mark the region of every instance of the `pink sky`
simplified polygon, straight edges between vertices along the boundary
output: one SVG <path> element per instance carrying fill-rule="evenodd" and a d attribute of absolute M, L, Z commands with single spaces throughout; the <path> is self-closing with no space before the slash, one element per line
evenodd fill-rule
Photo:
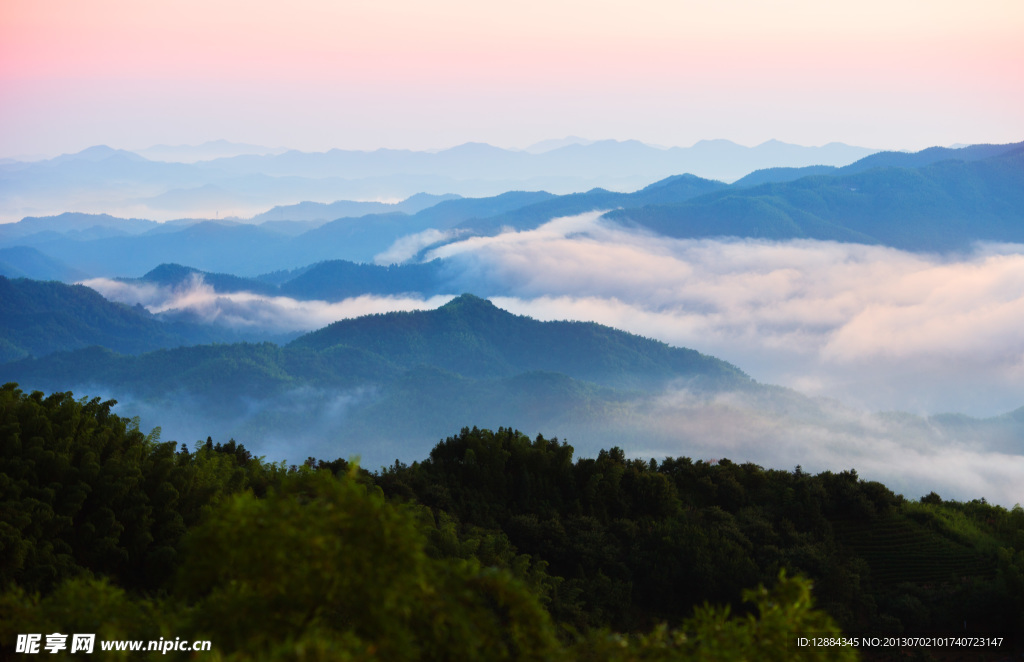
<path fill-rule="evenodd" d="M 389 0 L 370 2 L 303 0 L 299 2 L 139 2 L 135 0 L 3 0 L 0 21 L 0 157 L 67 152 L 102 143 L 124 148 L 224 139 L 304 149 L 400 147 L 439 148 L 473 140 L 514 147 L 571 133 L 592 138 L 634 138 L 662 145 L 688 145 L 700 139 L 725 138 L 752 145 L 773 138 L 805 145 L 839 141 L 873 147 L 918 148 L 938 144 L 1024 140 L 1024 4 L 1018 1 L 864 0 L 856 3 L 745 0 L 642 2 L 527 1 L 500 7 L 481 2 Z"/>

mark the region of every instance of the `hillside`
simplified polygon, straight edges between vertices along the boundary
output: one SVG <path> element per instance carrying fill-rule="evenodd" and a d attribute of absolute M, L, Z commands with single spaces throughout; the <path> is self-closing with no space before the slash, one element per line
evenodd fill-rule
<path fill-rule="evenodd" d="M 0 494 L 4 544 L 19 551 L 0 567 L 0 640 L 8 647 L 16 634 L 45 623 L 49 632 L 97 629 L 101 638 L 117 638 L 124 618 L 142 638 L 153 639 L 169 623 L 190 638 L 208 638 L 232 655 L 287 639 L 290 654 L 296 632 L 312 650 L 364 652 L 370 645 L 387 653 L 373 659 L 493 659 L 513 630 L 517 643 L 505 659 L 616 661 L 740 659 L 817 660 L 858 659 L 853 647 L 808 647 L 812 655 L 793 655 L 795 637 L 942 637 L 944 644 L 855 645 L 867 659 L 1006 659 L 1019 655 L 1024 614 L 1024 511 L 976 501 L 947 501 L 933 492 L 917 500 L 897 495 L 881 483 L 862 480 L 855 470 L 809 474 L 717 459 L 627 457 L 620 447 L 603 448 L 592 457 L 577 457 L 577 447 L 555 437 L 467 427 L 435 444 L 409 464 L 398 462 L 372 473 L 341 458 L 270 463 L 234 439 L 180 444 L 142 433 L 136 422 L 111 412 L 114 403 L 67 392 L 29 394 L 9 383 L 0 387 L 0 475 L 13 477 Z M 475 633 L 487 627 L 489 642 L 465 646 L 465 638 L 450 636 L 453 624 Z M 437 637 L 426 654 L 420 648 L 428 634 Z"/>
<path fill-rule="evenodd" d="M 135 357 L 83 350 L 4 366 L 8 376 L 24 383 L 102 383 L 136 390 L 148 384 L 147 392 L 213 388 L 236 394 L 273 391 L 275 384 L 343 385 L 362 382 L 383 383 L 400 373 L 425 367 L 469 380 L 503 379 L 534 372 L 559 373 L 570 379 L 620 388 L 657 388 L 672 380 L 684 379 L 709 388 L 743 385 L 751 382 L 738 368 L 718 359 L 592 323 L 542 322 L 502 311 L 488 301 L 466 294 L 433 311 L 387 313 L 340 321 L 281 347 L 269 343 L 201 346 L 154 352 Z M 73 289 L 87 301 L 100 296 L 81 286 Z M 117 343 L 97 336 L 94 343 L 109 348 Z M 132 310 L 110 303 L 110 311 Z M 54 345 L 47 353 L 67 349 Z"/>
<path fill-rule="evenodd" d="M 620 209 L 605 216 L 612 220 L 634 223 L 671 237 L 703 237 L 732 236 L 780 240 L 800 238 L 879 244 L 912 251 L 964 250 L 977 241 L 1024 242 L 1024 146 L 1004 146 L 1001 154 L 976 160 L 949 159 L 914 168 L 915 159 L 870 157 L 880 167 L 842 169 L 850 174 L 808 176 L 792 181 L 716 192 L 676 205 L 652 205 L 637 209 Z M 907 163 L 902 167 L 890 166 L 890 162 Z"/>
<path fill-rule="evenodd" d="M 464 295 L 434 311 L 374 315 L 336 323 L 281 347 L 271 343 L 215 345 L 173 348 L 132 356 L 95 347 L 0 364 L 0 382 L 15 381 L 32 390 L 83 389 L 112 394 L 135 412 L 159 412 L 185 438 L 201 429 L 257 437 L 266 445 L 280 443 L 317 452 L 345 454 L 355 441 L 372 444 L 374 462 L 417 453 L 448 430 L 471 421 L 495 427 L 513 422 L 524 429 L 599 430 L 603 438 L 629 424 L 621 415 L 670 385 L 708 392 L 759 388 L 735 366 L 689 349 L 677 348 L 592 323 L 542 322 L 508 313 L 473 295 Z"/>
<path fill-rule="evenodd" d="M 194 337 L 183 335 L 157 320 L 141 306 L 132 307 L 108 301 L 95 291 L 84 286 L 22 279 L 11 280 L 0 276 L 0 363 L 31 355 L 38 356 L 95 345 L 101 345 L 126 354 L 134 354 L 168 346 L 187 344 L 201 336 L 208 338 L 209 334 L 196 333 Z"/>
<path fill-rule="evenodd" d="M 319 262 L 339 259 L 362 263 L 406 261 L 428 245 L 479 235 L 534 228 L 556 217 L 610 209 L 605 218 L 671 237 L 741 237 L 778 240 L 802 238 L 883 245 L 914 251 L 965 250 L 977 241 L 1024 242 L 1024 148 L 1019 144 L 974 146 L 958 149 L 934 148 L 911 154 L 887 152 L 870 156 L 844 167 L 773 168 L 759 171 L 733 185 L 685 174 L 671 175 L 628 194 L 600 188 L 562 195 L 539 191 L 507 191 L 498 195 L 444 200 L 411 214 L 381 204 L 392 212 L 337 218 L 316 227 L 303 221 L 273 220 L 258 226 L 227 221 L 176 221 L 163 224 L 80 214 L 22 220 L 0 231 L 0 247 L 30 246 L 67 269 L 107 277 L 141 276 L 162 263 L 181 263 L 203 271 L 251 277 L 270 272 L 296 270 Z M 373 207 L 338 207 L 354 212 Z M 403 240 L 409 245 L 395 252 L 394 246 Z"/>
<path fill-rule="evenodd" d="M 23 279 L 9 279 L 0 275 L 0 363 L 33 356 L 37 357 L 94 346 L 98 346 L 123 354 L 138 354 L 155 350 L 204 343 L 246 340 L 254 337 L 245 331 L 200 324 L 163 322 L 140 305 L 130 306 L 108 300 L 87 286 Z"/>
<path fill-rule="evenodd" d="M 403 366 L 430 365 L 471 378 L 506 377 L 529 371 L 551 371 L 604 385 L 629 388 L 650 388 L 661 386 L 669 379 L 694 378 L 710 383 L 732 384 L 747 379 L 740 370 L 720 360 L 592 323 L 572 322 L 540 322 L 528 317 L 513 315 L 478 297 L 464 294 L 436 310 L 393 313 L 340 321 L 296 339 L 288 347 L 322 350 L 337 346 L 353 347 L 388 357 L 390 361 Z"/>

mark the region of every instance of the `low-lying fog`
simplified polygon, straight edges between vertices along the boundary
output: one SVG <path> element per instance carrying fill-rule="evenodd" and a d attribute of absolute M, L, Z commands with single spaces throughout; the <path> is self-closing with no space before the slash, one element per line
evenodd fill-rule
<path fill-rule="evenodd" d="M 679 346 L 691 347 L 734 363 L 763 384 L 779 384 L 819 398 L 814 406 L 725 394 L 708 401 L 683 391 L 666 393 L 630 413 L 646 433 L 629 436 L 618 443 L 636 456 L 688 455 L 696 458 L 729 458 L 789 469 L 801 463 L 805 470 L 856 468 L 862 477 L 884 482 L 914 498 L 934 489 L 946 498 L 985 498 L 1003 504 L 1024 501 L 1024 446 L 1018 428 L 960 420 L 958 426 L 924 418 L 945 411 L 989 418 L 1024 406 L 1024 246 L 978 245 L 972 252 L 958 255 L 923 255 L 875 246 L 799 240 L 779 243 L 755 240 L 674 240 L 619 226 L 600 219 L 599 213 L 556 219 L 535 230 L 472 237 L 430 249 L 421 257 L 444 258 L 453 293 L 471 292 L 488 297 L 501 308 L 540 319 L 592 320 Z M 444 304 L 448 297 L 367 297 L 336 303 L 216 293 L 199 282 L 177 290 L 92 280 L 88 284 L 103 294 L 126 302 L 141 302 L 154 312 L 188 308 L 213 322 L 263 326 L 274 331 L 315 329 L 341 317 Z M 529 430 L 513 420 L 493 424 L 515 425 L 527 431 L 568 437 L 584 455 L 608 444 L 573 437 L 576 433 L 597 434 L 577 425 L 575 430 Z M 364 464 L 372 468 L 395 460 L 393 454 L 362 450 Z M 491 425 L 485 421 L 460 421 L 447 433 L 455 433 L 461 425 Z M 401 459 L 421 459 L 426 448 Z"/>

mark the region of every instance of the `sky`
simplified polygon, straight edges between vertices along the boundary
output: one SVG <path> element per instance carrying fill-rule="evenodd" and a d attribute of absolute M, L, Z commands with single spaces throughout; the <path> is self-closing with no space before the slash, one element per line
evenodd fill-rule
<path fill-rule="evenodd" d="M 592 139 L 634 139 L 665 146 L 688 146 L 701 139 L 725 138 L 750 146 L 772 139 L 811 146 L 835 141 L 882 149 L 919 149 L 933 145 L 1020 141 L 1024 135 L 1024 39 L 1024 4 L 1016 0 L 862 0 L 856 3 L 803 0 L 638 1 L 529 0 L 503 5 L 462 0 L 273 1 L 2 0 L 0 14 L 0 157 L 50 156 L 100 144 L 135 150 L 158 144 L 195 144 L 218 139 L 308 150 L 398 148 L 433 149 L 479 140 L 504 147 L 524 147 L 541 140 L 577 134 Z"/>

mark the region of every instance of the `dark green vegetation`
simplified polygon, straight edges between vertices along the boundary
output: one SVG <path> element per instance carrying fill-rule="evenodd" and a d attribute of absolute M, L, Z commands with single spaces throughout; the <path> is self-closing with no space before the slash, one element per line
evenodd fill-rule
<path fill-rule="evenodd" d="M 370 474 L 344 462 L 308 459 L 301 467 L 267 463 L 236 443 L 198 442 L 191 448 L 144 434 L 134 423 L 110 413 L 111 402 L 22 392 L 11 383 L 0 389 L 0 642 L 10 648 L 16 634 L 28 632 L 96 632 L 100 639 L 210 639 L 213 659 L 257 660 L 572 659 L 587 660 L 838 659 L 850 650 L 795 648 L 797 635 L 965 632 L 1008 636 L 1024 626 L 1024 511 L 974 503 L 943 502 L 936 494 L 911 503 L 849 471 L 814 476 L 728 462 L 629 460 L 615 447 L 593 458 L 573 459 L 573 448 L 555 439 L 528 438 L 512 430 L 466 430 L 439 443 L 424 461 Z M 916 554 L 931 555 L 946 572 L 917 571 Z M 744 590 L 761 583 L 771 590 Z"/>
<path fill-rule="evenodd" d="M 378 354 L 405 368 L 423 364 L 440 367 L 460 375 L 479 378 L 506 377 L 529 371 L 551 371 L 609 386 L 626 387 L 659 387 L 668 379 L 691 375 L 732 384 L 745 376 L 737 369 L 722 361 L 688 349 L 677 348 L 594 323 L 572 322 L 540 322 L 529 317 L 513 315 L 478 297 L 464 294 L 435 311 L 417 311 L 368 316 L 340 321 L 296 339 L 288 347 L 320 352 L 341 346 Z"/>
<path fill-rule="evenodd" d="M 23 279 L 10 279 L 0 276 L 0 363 L 92 346 L 100 346 L 125 354 L 135 354 L 164 348 L 203 343 L 245 340 L 252 337 L 241 331 L 208 325 L 163 322 L 140 305 L 131 306 L 109 301 L 93 290 L 85 286 Z M 261 338 L 267 333 L 259 332 Z"/>
<path fill-rule="evenodd" d="M 541 429 L 564 426 L 575 421 L 598 421 L 617 412 L 623 404 L 673 383 L 699 390 L 753 388 L 753 382 L 736 367 L 715 358 L 592 323 L 538 321 L 506 312 L 473 295 L 463 295 L 437 310 L 376 315 L 338 322 L 282 347 L 268 343 L 184 347 L 131 356 L 96 347 L 9 363 L 0 368 L 0 378 L 47 390 L 87 387 L 155 403 L 165 412 L 182 407 L 183 394 L 189 394 L 191 416 L 222 420 L 253 414 L 244 433 L 263 437 L 285 431 L 327 443 L 315 425 L 333 407 L 339 418 L 324 422 L 352 439 L 386 441 L 417 439 L 428 444 L 469 418 L 494 427 L 512 419 Z M 382 462 L 389 462 L 400 453 L 380 451 Z M 414 453 L 427 451 L 422 444 Z"/>

